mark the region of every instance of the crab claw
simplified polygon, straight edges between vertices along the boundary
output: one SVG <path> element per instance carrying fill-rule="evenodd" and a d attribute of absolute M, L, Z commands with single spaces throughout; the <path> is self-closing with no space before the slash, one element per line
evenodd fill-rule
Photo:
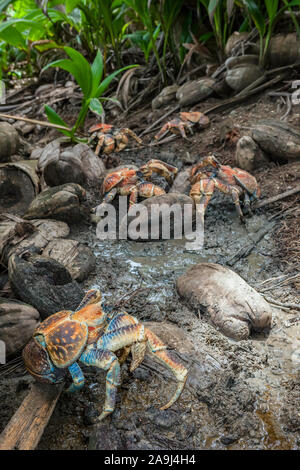
<path fill-rule="evenodd" d="M 160 160 L 154 159 L 152 159 L 140 168 L 139 171 L 143 174 L 144 178 L 147 178 L 151 176 L 153 172 L 157 173 L 165 177 L 168 182 L 172 183 L 173 179 L 177 174 L 178 173 L 178 169 L 174 166 L 166 163 Z"/>

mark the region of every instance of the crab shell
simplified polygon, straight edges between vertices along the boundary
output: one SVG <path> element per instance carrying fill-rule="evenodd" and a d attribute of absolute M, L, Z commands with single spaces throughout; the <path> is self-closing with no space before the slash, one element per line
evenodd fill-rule
<path fill-rule="evenodd" d="M 91 133 L 99 131 L 100 132 L 106 134 L 104 133 L 109 133 L 113 127 L 113 125 L 102 123 L 100 123 L 95 125 L 90 128 L 89 128 L 88 132 Z"/>
<path fill-rule="evenodd" d="M 246 171 L 238 168 L 232 168 L 228 166 L 220 166 L 218 172 L 217 177 L 231 185 L 237 185 L 241 187 L 251 195 L 255 195 L 259 199 L 261 192 L 255 177 Z"/>
<path fill-rule="evenodd" d="M 210 125 L 210 121 L 208 117 L 203 113 L 194 111 L 195 112 L 180 112 L 180 119 L 185 122 L 189 122 L 193 124 L 197 124 L 197 126 L 201 129 L 208 127 Z"/>
<path fill-rule="evenodd" d="M 137 174 L 137 170 L 126 168 L 124 168 L 118 171 L 114 172 L 113 172 L 106 176 L 102 184 L 102 186 L 101 190 L 102 194 L 105 194 L 118 185 L 122 182 L 124 184 L 133 184 L 137 182 L 138 178 Z"/>

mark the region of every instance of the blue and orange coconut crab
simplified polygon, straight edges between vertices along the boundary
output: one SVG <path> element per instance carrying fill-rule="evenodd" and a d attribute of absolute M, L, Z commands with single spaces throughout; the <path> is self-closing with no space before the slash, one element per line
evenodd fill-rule
<path fill-rule="evenodd" d="M 103 410 L 97 421 L 100 421 L 114 411 L 117 388 L 121 383 L 120 363 L 124 362 L 130 351 L 133 356 L 129 371 L 134 371 L 143 361 L 147 348 L 149 353 L 172 371 L 179 383 L 173 397 L 161 409 L 169 408 L 181 395 L 186 381 L 188 370 L 170 355 L 165 344 L 154 334 L 134 317 L 123 311 L 115 312 L 103 305 L 101 301 L 101 292 L 97 289 L 93 289 L 87 292 L 76 312 L 64 310 L 50 316 L 39 325 L 34 332 L 32 338 L 23 350 L 23 358 L 27 371 L 39 381 L 54 384 L 63 382 L 68 370 L 72 378 L 72 383 L 68 390 L 72 392 L 82 388 L 85 381 L 83 373 L 77 361 L 79 361 L 88 366 L 94 366 L 107 371 L 106 378 L 106 396 Z M 114 353 L 121 352 L 120 358 Z"/>

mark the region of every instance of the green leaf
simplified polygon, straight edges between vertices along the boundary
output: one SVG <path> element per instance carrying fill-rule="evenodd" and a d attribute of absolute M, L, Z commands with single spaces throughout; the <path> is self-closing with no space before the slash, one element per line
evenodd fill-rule
<path fill-rule="evenodd" d="M 92 75 L 91 66 L 81 53 L 70 47 L 64 47 L 65 52 L 69 55 L 77 69 L 77 73 L 75 77 L 83 92 L 84 96 L 88 97 L 90 93 L 92 84 Z"/>
<path fill-rule="evenodd" d="M 93 63 L 91 67 L 92 79 L 92 84 L 91 95 L 93 98 L 101 81 L 103 74 L 103 58 L 100 50 L 98 50 L 97 54 Z"/>
<path fill-rule="evenodd" d="M 210 0 L 209 3 L 208 7 L 208 11 L 210 22 L 213 26 L 213 23 L 214 15 L 220 1 L 221 0 Z"/>
<path fill-rule="evenodd" d="M 65 5 L 66 3 L 66 13 L 68 14 L 72 12 L 77 6 L 80 2 L 82 0 L 66 0 Z"/>
<path fill-rule="evenodd" d="M 103 113 L 103 107 L 101 103 L 98 98 L 93 98 L 90 103 L 89 109 L 93 112 L 99 115 L 100 117 Z"/>
<path fill-rule="evenodd" d="M 23 36 L 17 29 L 12 26 L 10 26 L 4 30 L 0 32 L 0 38 L 4 40 L 4 41 L 12 46 L 19 47 L 25 49 L 27 48 L 26 42 Z"/>
<path fill-rule="evenodd" d="M 46 105 L 44 109 L 45 109 L 45 112 L 50 123 L 68 128 L 68 126 L 60 117 L 51 107 Z M 69 137 L 71 136 L 71 131 L 64 130 L 62 129 L 58 129 L 60 132 Z"/>
<path fill-rule="evenodd" d="M 252 0 L 245 0 L 244 2 L 248 10 L 251 17 L 254 22 L 257 29 L 261 37 L 265 34 L 266 29 L 266 25 L 264 16 L 261 12 L 257 4 Z"/>

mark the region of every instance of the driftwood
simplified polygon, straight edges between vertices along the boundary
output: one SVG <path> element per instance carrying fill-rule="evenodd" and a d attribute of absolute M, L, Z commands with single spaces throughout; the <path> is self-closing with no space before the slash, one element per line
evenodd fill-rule
<path fill-rule="evenodd" d="M 28 394 L 0 436 L 0 450 L 31 450 L 35 449 L 54 410 L 56 404 L 59 398 L 63 388 L 63 384 L 59 386 L 38 383 L 34 383 L 31 388 Z"/>
<path fill-rule="evenodd" d="M 0 164 L 0 212 L 9 212 L 18 215 L 23 215 L 29 205 L 38 193 L 39 191 L 39 179 L 36 171 L 37 161 L 33 160 L 30 161 L 26 160 L 15 163 L 10 163 Z"/>

